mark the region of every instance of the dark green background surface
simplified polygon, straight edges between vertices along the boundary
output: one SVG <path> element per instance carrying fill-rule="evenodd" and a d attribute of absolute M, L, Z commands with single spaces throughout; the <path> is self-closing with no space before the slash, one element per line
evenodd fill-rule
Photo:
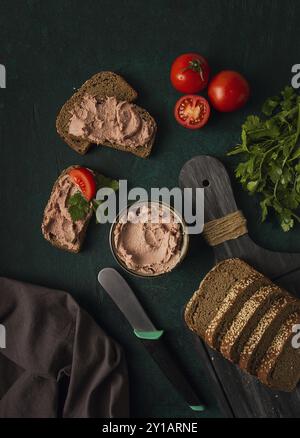
<path fill-rule="evenodd" d="M 258 110 L 263 100 L 278 91 L 291 80 L 291 66 L 300 61 L 300 4 L 296 1 L 255 0 L 135 1 L 49 1 L 0 1 L 0 62 L 7 67 L 7 89 L 0 89 L 0 172 L 1 178 L 0 201 L 0 274 L 69 291 L 126 350 L 130 371 L 132 416 L 163 417 L 217 417 L 221 415 L 211 385 L 195 352 L 190 334 L 184 331 L 181 316 L 183 306 L 213 263 L 212 253 L 199 236 L 193 238 L 188 256 L 182 265 L 167 277 L 145 280 L 126 276 L 158 328 L 166 329 L 166 338 L 181 357 L 198 390 L 208 404 L 206 413 L 194 414 L 184 405 L 132 334 L 128 325 L 97 284 L 96 275 L 100 268 L 116 265 L 110 252 L 108 242 L 109 225 L 99 226 L 91 225 L 83 252 L 77 255 L 62 252 L 50 246 L 41 236 L 40 227 L 43 209 L 48 198 L 52 184 L 62 170 L 72 164 L 86 165 L 114 177 L 128 179 L 129 187 L 176 187 L 179 170 L 187 160 L 198 154 L 210 154 L 223 158 L 226 151 L 239 140 L 240 125 L 247 114 Z M 158 134 L 152 156 L 148 161 L 108 148 L 95 148 L 82 158 L 65 145 L 55 132 L 55 118 L 60 107 L 73 91 L 94 73 L 107 69 L 121 73 L 139 92 L 139 103 L 153 114 L 158 124 Z M 209 125 L 199 132 L 192 132 L 178 126 L 173 118 L 173 107 L 179 95 L 169 84 L 169 66 L 178 54 L 191 50 L 198 51 L 209 59 L 213 72 L 223 69 L 235 69 L 245 74 L 251 83 L 252 97 L 246 108 L 234 114 L 212 114 Z M 235 185 L 238 201 L 249 221 L 250 234 L 259 243 L 276 250 L 300 251 L 299 226 L 288 234 L 283 234 L 274 220 L 261 226 L 257 200 L 249 197 Z M 226 159 L 228 166 L 232 172 L 232 160 Z"/>

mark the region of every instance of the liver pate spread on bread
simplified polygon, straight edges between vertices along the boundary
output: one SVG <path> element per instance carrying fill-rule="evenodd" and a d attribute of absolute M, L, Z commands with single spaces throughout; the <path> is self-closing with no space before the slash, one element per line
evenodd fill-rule
<path fill-rule="evenodd" d="M 79 192 L 79 188 L 74 182 L 69 175 L 69 171 L 78 166 L 73 166 L 65 170 L 59 177 L 54 185 L 50 198 L 45 208 L 41 227 L 43 236 L 53 245 L 61 249 L 75 253 L 79 252 L 85 236 L 86 230 L 92 214 L 92 207 L 91 205 L 90 210 L 84 219 L 73 221 L 68 209 L 68 201 L 70 197 Z"/>
<path fill-rule="evenodd" d="M 107 71 L 103 71 L 96 74 L 86 81 L 71 98 L 67 100 L 59 112 L 56 122 L 57 132 L 71 148 L 80 154 L 86 154 L 95 142 L 85 136 L 72 135 L 69 130 L 71 118 L 74 113 L 75 107 L 81 106 L 85 95 L 95 98 L 98 102 L 105 100 L 110 97 L 114 97 L 119 102 L 124 102 L 131 103 L 137 99 L 137 92 L 119 75 L 113 72 Z M 136 105 L 134 105 L 135 113 L 139 114 L 139 119 L 150 128 L 152 134 L 149 138 L 149 141 L 142 144 L 132 143 L 128 145 L 128 141 L 119 143 L 118 141 L 105 139 L 103 135 L 101 145 L 128 152 L 142 158 L 147 158 L 150 154 L 154 143 L 157 127 L 154 118 L 144 109 Z"/>
<path fill-rule="evenodd" d="M 136 105 L 126 101 L 119 101 L 114 97 L 109 97 L 98 99 L 85 93 L 81 102 L 75 105 L 74 109 L 71 111 L 71 115 L 69 127 L 69 134 L 86 139 L 97 144 L 102 144 L 107 141 L 111 143 L 134 148 L 147 145 L 154 134 L 155 128 L 154 123 L 150 120 L 144 120 Z"/>
<path fill-rule="evenodd" d="M 185 319 L 189 328 L 197 334 L 211 346 L 221 352 L 227 359 L 238 364 L 245 371 L 258 377 L 263 383 L 276 390 L 291 391 L 296 387 L 300 378 L 300 348 L 296 349 L 292 346 L 293 324 L 300 324 L 300 301 L 259 273 L 240 259 L 228 259 L 217 264 L 205 277 L 187 305 L 185 312 Z"/>

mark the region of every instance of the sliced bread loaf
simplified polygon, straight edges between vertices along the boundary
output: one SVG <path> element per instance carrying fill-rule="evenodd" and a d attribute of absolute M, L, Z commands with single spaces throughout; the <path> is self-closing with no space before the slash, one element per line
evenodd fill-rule
<path fill-rule="evenodd" d="M 220 345 L 220 351 L 227 359 L 233 362 L 238 362 L 239 351 L 251 332 L 257 325 L 261 317 L 270 306 L 270 305 L 276 298 L 281 293 L 281 289 L 275 285 L 268 285 L 262 287 L 252 294 L 252 295 L 244 304 L 233 320 L 222 338 Z"/>
<path fill-rule="evenodd" d="M 257 272 L 252 274 L 247 279 L 243 279 L 232 286 L 222 303 L 215 316 L 211 321 L 205 333 L 205 340 L 212 348 L 220 349 L 221 344 L 224 337 L 227 333 L 232 323 L 247 301 L 261 286 L 269 285 L 269 280 L 264 277 L 259 273 Z"/>
<path fill-rule="evenodd" d="M 274 335 L 287 317 L 287 316 L 295 311 L 297 306 L 295 298 L 294 298 L 287 293 L 279 295 L 261 317 L 258 323 L 250 333 L 248 337 L 240 346 L 240 350 L 238 353 L 238 358 L 239 366 L 243 369 L 256 376 L 256 370 L 273 338 Z"/>
<path fill-rule="evenodd" d="M 300 301 L 276 285 L 245 263 L 238 259 L 229 259 L 220 263 L 208 273 L 187 305 L 185 313 L 185 319 L 188 326 L 211 346 L 219 351 L 229 360 L 239 364 L 241 368 L 250 373 L 258 376 L 261 381 L 273 388 L 289 391 L 295 388 L 300 377 L 300 349 L 292 348 L 291 341 L 292 325 L 300 322 Z"/>
<path fill-rule="evenodd" d="M 87 153 L 93 143 L 88 139 L 76 136 L 69 133 L 69 129 L 71 114 L 75 106 L 81 103 L 86 94 L 99 100 L 108 97 L 114 97 L 119 101 L 126 101 L 131 103 L 137 99 L 137 92 L 120 76 L 115 73 L 107 71 L 103 71 L 95 75 L 83 84 L 77 92 L 64 104 L 59 113 L 56 122 L 57 132 L 72 149 L 81 154 Z M 152 125 L 153 135 L 147 144 L 138 147 L 124 146 L 120 145 L 115 142 L 104 141 L 102 144 L 117 149 L 130 152 L 140 157 L 145 158 L 149 156 L 153 145 L 157 128 L 155 120 L 150 115 L 147 111 L 136 105 L 134 106 L 143 120 Z"/>
<path fill-rule="evenodd" d="M 230 288 L 238 281 L 245 279 L 255 273 L 254 269 L 247 264 L 243 260 L 233 258 L 225 260 L 217 264 L 204 278 L 201 282 L 198 290 L 193 295 L 186 307 L 184 317 L 189 328 L 203 338 L 205 337 L 205 333 L 208 326 L 222 304 Z"/>
<path fill-rule="evenodd" d="M 292 344 L 292 339 L 295 334 L 293 331 L 293 326 L 300 323 L 300 311 L 291 314 L 280 327 L 272 342 L 262 360 L 257 371 L 258 378 L 265 384 L 277 390 L 292 391 L 297 386 L 300 376 L 300 348 L 295 348 Z"/>

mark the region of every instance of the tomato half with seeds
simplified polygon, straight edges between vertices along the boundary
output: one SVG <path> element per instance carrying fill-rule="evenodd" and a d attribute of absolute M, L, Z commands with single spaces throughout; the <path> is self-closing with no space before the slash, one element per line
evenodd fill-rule
<path fill-rule="evenodd" d="M 94 197 L 95 199 L 96 191 L 96 183 L 95 178 L 93 174 L 89 169 L 82 167 L 77 167 L 79 168 L 74 168 L 69 171 L 69 175 L 76 185 L 78 186 L 82 193 L 85 198 L 89 201 L 91 201 Z"/>
<path fill-rule="evenodd" d="M 199 129 L 203 127 L 207 122 L 209 118 L 210 114 L 210 107 L 208 101 L 204 97 L 196 95 L 187 95 L 180 98 L 177 102 L 175 106 L 174 113 L 177 122 L 186 128 L 191 129 Z"/>

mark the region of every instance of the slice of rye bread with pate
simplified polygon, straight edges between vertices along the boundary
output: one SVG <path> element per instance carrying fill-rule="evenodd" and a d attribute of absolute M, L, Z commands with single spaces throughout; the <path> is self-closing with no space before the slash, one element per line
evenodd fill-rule
<path fill-rule="evenodd" d="M 281 289 L 275 285 L 268 285 L 262 287 L 255 291 L 251 297 L 246 301 L 240 310 L 233 319 L 230 325 L 221 339 L 220 346 L 220 350 L 224 357 L 237 364 L 239 358 L 239 354 L 243 347 L 249 336 L 256 327 L 262 317 L 276 299 L 282 295 Z"/>
<path fill-rule="evenodd" d="M 187 326 L 199 336 L 204 339 L 206 330 L 212 320 L 215 316 L 218 310 L 222 304 L 231 287 L 239 281 L 247 278 L 251 275 L 255 273 L 255 270 L 243 261 L 237 258 L 233 258 L 219 262 L 215 267 L 210 270 L 201 282 L 198 290 L 193 295 L 187 304 L 185 309 L 184 316 Z"/>
<path fill-rule="evenodd" d="M 300 302 L 285 291 L 275 299 L 275 300 L 262 316 L 257 325 L 249 335 L 245 342 L 240 342 L 239 351 L 235 354 L 238 358 L 238 363 L 241 368 L 253 375 L 257 375 L 257 369 L 263 357 L 272 341 L 274 335 L 279 329 L 282 324 L 290 314 L 300 309 Z"/>
<path fill-rule="evenodd" d="M 103 71 L 95 75 L 84 83 L 76 93 L 64 104 L 59 113 L 56 122 L 56 128 L 58 133 L 69 146 L 77 152 L 85 155 L 93 144 L 90 140 L 82 138 L 69 134 L 69 126 L 71 117 L 71 113 L 75 106 L 81 103 L 85 94 L 94 97 L 100 100 L 106 97 L 114 97 L 119 101 L 127 101 L 131 103 L 137 99 L 137 92 L 120 76 L 113 72 L 107 71 Z M 134 104 L 136 109 L 144 120 L 153 126 L 153 135 L 150 140 L 146 145 L 133 147 L 121 145 L 107 141 L 103 142 L 102 145 L 129 152 L 146 159 L 150 154 L 155 138 L 157 127 L 156 123 L 152 116 L 144 109 Z"/>
<path fill-rule="evenodd" d="M 292 341 L 295 335 L 294 326 L 299 325 L 300 323 L 300 311 L 291 314 L 280 327 L 273 340 L 266 352 L 259 366 L 257 373 L 258 378 L 265 384 L 274 389 L 290 392 L 294 390 L 298 383 L 300 378 L 300 350 L 297 345 L 293 345 Z"/>
<path fill-rule="evenodd" d="M 71 195 L 81 191 L 68 176 L 69 171 L 82 166 L 75 165 L 69 167 L 62 172 L 54 184 L 50 197 L 44 211 L 41 228 L 44 238 L 50 242 L 54 247 L 74 253 L 78 253 L 81 249 L 86 233 L 87 228 L 93 213 L 92 203 L 90 203 L 90 208 L 84 220 L 74 222 L 71 217 L 67 209 L 67 202 Z M 61 201 L 63 205 L 61 207 L 58 202 L 58 196 L 62 197 Z"/>

